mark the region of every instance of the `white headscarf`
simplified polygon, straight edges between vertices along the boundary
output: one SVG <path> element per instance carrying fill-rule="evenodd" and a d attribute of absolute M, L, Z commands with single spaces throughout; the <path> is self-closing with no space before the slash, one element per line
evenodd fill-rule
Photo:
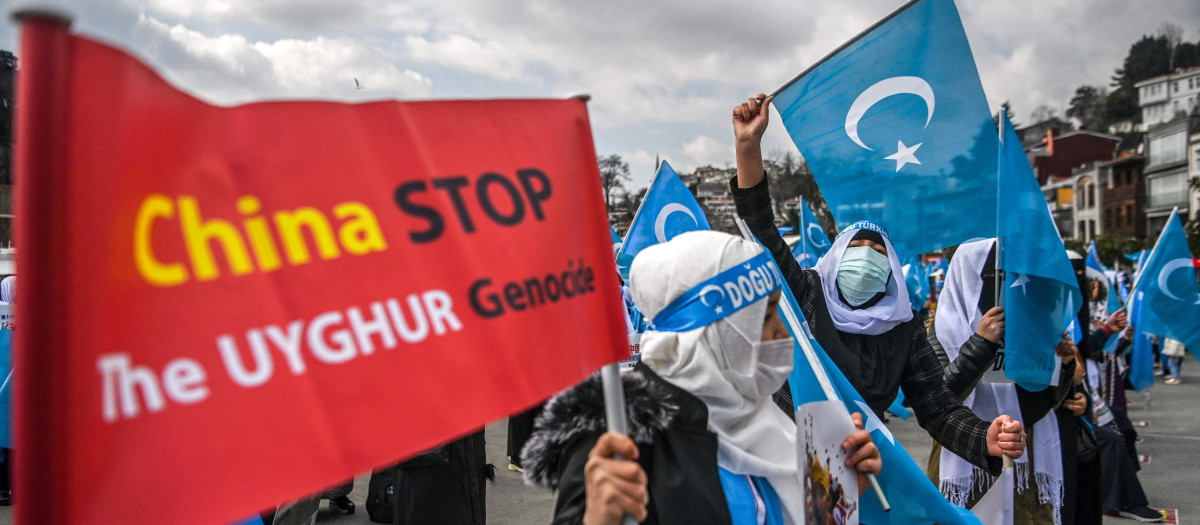
<path fill-rule="evenodd" d="M 960 244 L 949 266 L 935 316 L 935 330 L 937 338 L 951 362 L 959 356 L 961 348 L 976 330 L 983 316 L 978 304 L 983 285 L 981 274 L 995 239 Z M 1056 416 L 1051 410 L 1034 425 L 1032 433 L 1035 477 L 1040 503 L 1053 505 L 1056 524 L 1061 522 L 1063 481 L 1061 441 Z M 940 489 L 950 502 L 965 506 L 973 488 L 984 490 L 995 481 L 984 472 L 947 449 L 942 447 L 939 466 Z M 990 421 L 1001 415 L 1008 415 L 1019 422 L 1022 418 L 1015 385 L 1010 383 L 984 383 L 980 382 L 963 403 L 983 420 Z M 1029 453 L 1015 460 L 1017 491 L 1022 492 L 1028 488 Z"/>
<path fill-rule="evenodd" d="M 718 465 L 732 473 L 765 477 L 779 496 L 784 513 L 793 524 L 802 522 L 803 503 L 798 471 L 795 422 L 774 404 L 770 395 L 782 385 L 792 367 L 791 348 L 786 353 L 786 360 L 759 360 L 759 371 L 764 364 L 772 367 L 767 375 L 778 379 L 772 388 L 747 388 L 728 364 L 727 356 L 735 352 L 750 352 L 752 342 L 760 339 L 767 304 L 765 297 L 718 321 L 687 332 L 646 331 L 641 338 L 642 361 L 664 379 L 698 397 L 708 407 L 708 429 L 718 436 Z M 631 264 L 630 282 L 634 303 L 651 320 L 668 304 L 698 284 L 763 252 L 756 243 L 718 232 L 695 231 L 681 234 L 668 241 L 642 250 Z"/>
<path fill-rule="evenodd" d="M 15 304 L 15 286 L 16 276 L 12 275 L 4 278 L 0 282 L 0 303 L 5 304 Z"/>
<path fill-rule="evenodd" d="M 837 286 L 837 277 L 842 258 L 850 242 L 861 228 L 852 226 L 842 231 L 834 241 L 831 248 L 818 262 L 814 269 L 820 274 L 826 304 L 837 331 L 856 334 L 877 335 L 887 332 L 899 324 L 911 320 L 913 315 L 903 271 L 895 250 L 887 235 L 881 235 L 886 247 L 892 275 L 886 287 L 885 297 L 871 307 L 860 309 L 854 309 L 844 303 L 839 297 Z"/>

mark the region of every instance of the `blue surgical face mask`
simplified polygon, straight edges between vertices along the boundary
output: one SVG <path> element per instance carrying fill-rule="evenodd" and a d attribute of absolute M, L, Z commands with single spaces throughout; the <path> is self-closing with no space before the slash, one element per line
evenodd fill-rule
<path fill-rule="evenodd" d="M 846 301 L 852 306 L 859 306 L 866 302 L 879 293 L 885 291 L 890 273 L 890 265 L 888 257 L 867 246 L 847 247 L 841 261 L 837 276 L 838 287 Z"/>

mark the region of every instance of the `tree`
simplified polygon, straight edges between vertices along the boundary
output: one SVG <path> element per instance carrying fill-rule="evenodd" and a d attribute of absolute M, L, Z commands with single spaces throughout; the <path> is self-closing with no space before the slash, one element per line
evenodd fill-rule
<path fill-rule="evenodd" d="M 1039 123 L 1058 117 L 1057 109 L 1054 108 L 1046 104 L 1043 104 L 1034 109 L 1031 115 L 1032 122 Z"/>
<path fill-rule="evenodd" d="M 623 182 L 631 181 L 629 165 L 617 154 L 612 154 L 599 159 L 599 167 L 601 175 L 601 180 L 606 202 L 606 206 L 611 209 L 613 203 L 611 199 L 614 190 L 624 190 Z"/>
<path fill-rule="evenodd" d="M 1107 116 L 1105 112 L 1105 105 L 1108 93 L 1104 88 L 1085 85 L 1078 87 L 1065 113 L 1067 117 L 1075 119 L 1081 129 L 1105 132 L 1108 128 Z"/>
<path fill-rule="evenodd" d="M 17 58 L 13 53 L 0 49 L 0 184 L 6 185 L 11 184 L 11 162 L 12 127 L 14 104 L 14 80 L 17 64 Z"/>
<path fill-rule="evenodd" d="M 1019 128 L 1020 126 L 1017 122 L 1010 101 L 1006 100 L 1001 104 L 1001 108 L 1005 113 L 1014 128 Z M 998 130 L 1000 125 L 998 115 L 993 116 L 994 124 Z"/>

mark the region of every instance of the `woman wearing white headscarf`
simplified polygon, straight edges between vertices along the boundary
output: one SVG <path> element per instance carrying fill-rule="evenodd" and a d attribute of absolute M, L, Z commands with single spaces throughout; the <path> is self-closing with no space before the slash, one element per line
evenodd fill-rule
<path fill-rule="evenodd" d="M 814 336 L 874 412 L 881 415 L 902 388 L 922 427 L 940 444 L 995 476 L 1002 470 L 1001 454 L 1019 458 L 1024 448 L 1022 426 L 1005 413 L 988 422 L 979 418 L 955 399 L 942 380 L 942 369 L 926 338 L 925 329 L 911 308 L 899 260 L 884 228 L 865 220 L 844 229 L 812 270 L 802 270 L 791 256 L 774 223 L 774 214 L 761 154 L 761 137 L 767 126 L 769 112 L 762 109 L 769 101 L 762 93 L 733 109 L 733 122 L 736 140 L 737 175 L 730 183 L 739 215 L 773 256 L 808 321 Z"/>
<path fill-rule="evenodd" d="M 630 282 L 635 304 L 653 322 L 641 340 L 642 360 L 631 372 L 622 374 L 630 420 L 630 438 L 606 433 L 601 387 L 595 378 L 553 398 L 535 423 L 535 431 L 523 453 L 526 482 L 558 490 L 554 523 L 614 523 L 627 513 L 645 523 L 745 523 L 772 524 L 799 523 L 803 510 L 794 419 L 774 405 L 771 397 L 791 372 L 794 345 L 776 311 L 780 286 L 769 256 L 755 243 L 717 232 L 688 232 L 642 251 L 632 264 Z M 845 439 L 844 449 L 858 448 L 847 464 L 862 473 L 879 471 L 878 451 L 861 429 Z M 615 460 L 617 454 L 637 461 Z"/>
<path fill-rule="evenodd" d="M 1015 461 L 1014 506 L 1010 511 L 1015 524 L 1062 523 L 1064 485 L 1062 441 L 1056 416 L 1053 411 L 1072 390 L 1075 365 L 1075 347 L 1067 340 L 1055 347 L 1063 362 L 1058 386 L 1032 393 L 1011 383 L 993 383 L 980 381 L 995 359 L 1004 330 L 1003 310 L 997 306 L 994 238 L 962 244 L 958 247 L 949 266 L 930 341 L 945 367 L 944 377 L 952 392 L 961 398 L 974 413 L 985 419 L 1000 414 L 1015 414 L 1026 424 L 1034 423 L 1029 433 L 1030 453 Z M 930 460 L 930 472 L 949 501 L 971 508 L 990 488 L 997 478 L 935 444 Z"/>

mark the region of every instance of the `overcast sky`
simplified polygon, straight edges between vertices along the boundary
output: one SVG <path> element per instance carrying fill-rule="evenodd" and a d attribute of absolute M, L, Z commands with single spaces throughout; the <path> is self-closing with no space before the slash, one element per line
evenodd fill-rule
<path fill-rule="evenodd" d="M 590 110 L 598 155 L 618 153 L 631 163 L 635 185 L 649 181 L 656 152 L 683 173 L 707 164 L 722 166 L 733 163 L 731 108 L 752 94 L 773 89 L 902 3 L 898 0 L 760 0 L 752 3 L 704 0 L 560 0 L 556 1 L 444 0 L 53 0 L 36 5 L 61 6 L 74 15 L 76 31 L 118 45 L 147 61 L 173 83 L 213 103 L 232 104 L 261 99 L 315 98 L 351 101 L 382 99 L 557 97 L 583 92 L 593 95 Z M 1079 84 L 1106 85 L 1132 43 L 1143 34 L 1154 34 L 1167 21 L 1183 26 L 1185 40 L 1200 40 L 1200 2 L 1191 0 L 960 0 L 956 1 L 993 111 L 1010 99 L 1019 123 L 1028 123 L 1031 111 L 1044 103 L 1062 112 Z M 765 142 L 766 150 L 796 149 L 775 118 Z M 0 25 L 0 48 L 15 50 L 17 27 L 6 18 Z M 0 0 L 4 13 L 19 4 Z M 355 77 L 366 89 L 355 90 Z"/>

